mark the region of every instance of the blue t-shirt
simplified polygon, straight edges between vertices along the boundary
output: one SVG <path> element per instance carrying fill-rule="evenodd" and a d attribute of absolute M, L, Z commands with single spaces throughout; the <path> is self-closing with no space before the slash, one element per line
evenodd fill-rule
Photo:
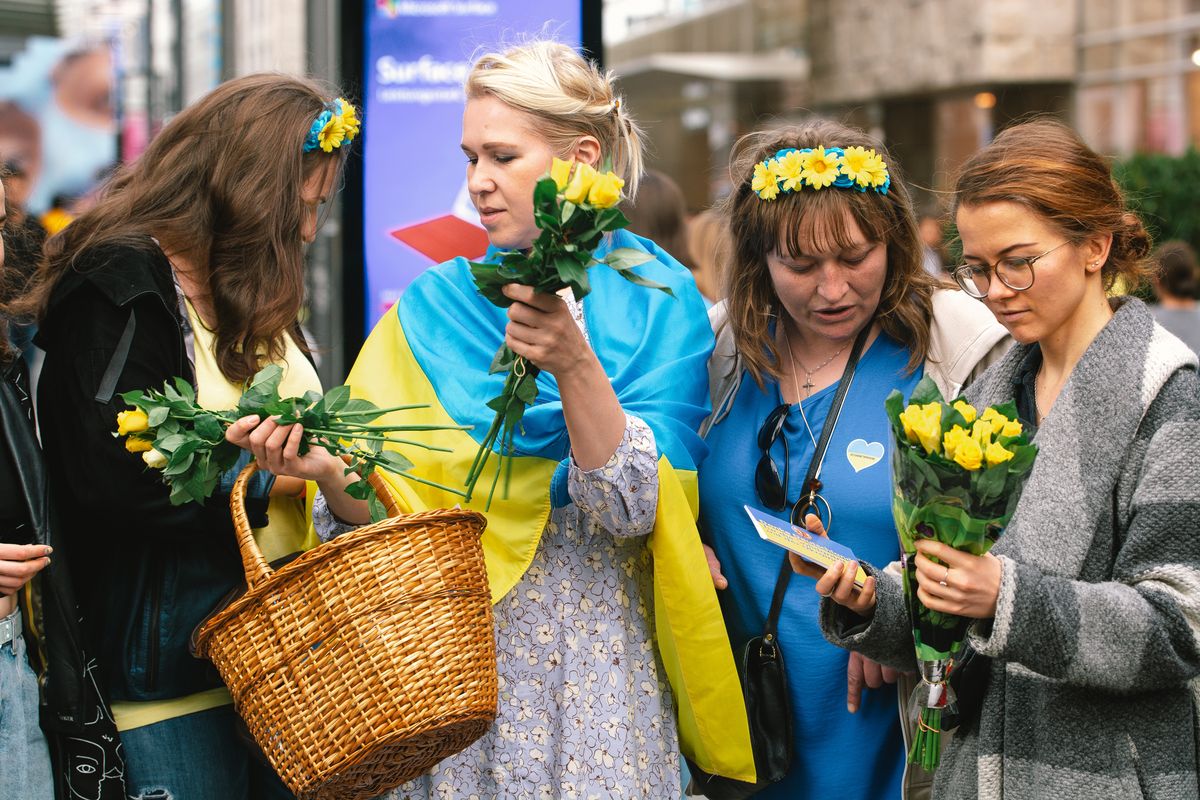
<path fill-rule="evenodd" d="M 894 687 L 867 690 L 858 712 L 852 716 L 846 709 L 846 669 L 849 653 L 826 642 L 818 628 L 818 597 L 812 579 L 792 575 L 779 621 L 779 634 L 790 691 L 795 747 L 793 766 L 786 779 L 755 796 L 763 798 L 843 798 L 847 800 L 900 798 L 905 756 Z M 815 448 L 796 404 L 791 406 L 781 437 L 786 435 L 790 457 L 787 511 L 766 510 L 757 496 L 753 475 L 761 453 L 757 445 L 758 430 L 770 412 L 782 402 L 777 382 L 769 383 L 764 393 L 747 373 L 730 412 L 707 436 L 710 454 L 700 467 L 701 526 L 705 540 L 713 547 L 730 586 L 720 593 L 728 631 L 735 648 L 761 633 L 785 550 L 758 538 L 742 506 L 746 504 L 785 518 L 798 497 Z M 895 388 L 909 396 L 922 374 L 905 374 L 910 351 L 882 333 L 862 357 L 823 461 L 821 494 L 832 506 L 830 537 L 849 546 L 860 560 L 882 566 L 899 557 L 899 544 L 891 513 L 890 436 L 883 400 Z M 836 390 L 836 384 L 808 397 L 802 405 L 814 438 L 818 440 Z M 783 446 L 778 440 L 771 451 L 782 478 Z"/>

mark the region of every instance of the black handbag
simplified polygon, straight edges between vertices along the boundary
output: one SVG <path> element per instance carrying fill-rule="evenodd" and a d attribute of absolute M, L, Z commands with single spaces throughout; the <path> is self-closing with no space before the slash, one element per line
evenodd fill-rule
<path fill-rule="evenodd" d="M 685 791 L 689 795 L 701 795 L 710 800 L 742 800 L 783 779 L 791 768 L 794 748 L 791 707 L 784 662 L 777 634 L 777 624 L 792 571 L 789 559 L 785 553 L 779 572 L 762 634 L 748 640 L 742 648 L 737 661 L 746 710 L 757 781 L 753 783 L 711 774 L 699 768 L 689 759 L 687 764 L 692 777 Z M 869 324 L 856 338 L 814 451 L 803 486 L 814 494 L 821 464 L 855 371 L 870 328 Z"/>

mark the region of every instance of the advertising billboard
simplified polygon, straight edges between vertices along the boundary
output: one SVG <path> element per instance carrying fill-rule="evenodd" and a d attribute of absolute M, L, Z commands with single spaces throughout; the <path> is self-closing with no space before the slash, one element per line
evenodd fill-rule
<path fill-rule="evenodd" d="M 463 82 L 476 55 L 532 35 L 548 36 L 577 47 L 582 43 L 582 2 L 543 0 L 368 0 L 365 19 L 363 208 L 365 323 L 368 331 L 417 275 L 430 266 L 455 256 L 479 257 L 487 247 L 487 238 L 470 201 L 466 183 L 466 159 L 459 147 L 464 103 Z"/>

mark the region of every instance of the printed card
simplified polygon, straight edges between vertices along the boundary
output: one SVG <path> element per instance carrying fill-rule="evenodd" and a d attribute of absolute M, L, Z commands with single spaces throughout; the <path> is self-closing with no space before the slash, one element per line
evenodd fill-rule
<path fill-rule="evenodd" d="M 760 537 L 765 540 L 784 548 L 796 554 L 806 561 L 826 569 L 839 562 L 857 562 L 854 554 L 848 547 L 825 537 L 819 537 L 800 527 L 793 525 L 787 521 L 767 514 L 748 505 L 744 507 Z M 854 583 L 861 588 L 867 576 L 864 570 L 859 565 Z"/>

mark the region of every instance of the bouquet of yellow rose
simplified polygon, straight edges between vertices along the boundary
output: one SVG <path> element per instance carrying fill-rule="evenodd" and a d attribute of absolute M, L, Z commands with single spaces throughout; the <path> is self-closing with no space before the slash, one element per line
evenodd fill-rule
<path fill-rule="evenodd" d="M 461 495 L 458 491 L 411 474 L 412 462 L 396 451 L 383 449 L 386 443 L 440 449 L 419 442 L 388 436 L 397 432 L 440 429 L 459 426 L 402 425 L 372 426 L 370 422 L 390 412 L 424 407 L 413 405 L 382 409 L 363 399 L 351 399 L 349 386 L 339 386 L 324 394 L 310 391 L 302 397 L 280 398 L 278 390 L 283 370 L 277 365 L 269 365 L 252 377 L 234 410 L 214 411 L 197 405 L 194 388 L 180 377 L 166 383 L 161 391 L 152 389 L 127 392 L 121 396 L 132 408 L 118 413 L 116 437 L 125 437 L 125 449 L 140 454 L 147 467 L 160 470 L 164 481 L 170 488 L 170 503 L 177 505 L 190 501 L 203 503 L 214 491 L 222 475 L 238 463 L 242 450 L 225 439 L 225 429 L 243 416 L 276 417 L 279 425 L 302 424 L 306 435 L 300 446 L 301 456 L 311 447 L 321 447 L 334 455 L 349 458 L 346 474 L 356 470 L 361 478 L 345 488 L 349 495 L 368 502 L 373 522 L 386 518 L 386 511 L 367 479 L 375 467 Z"/>
<path fill-rule="evenodd" d="M 914 692 L 912 705 L 918 710 L 918 728 L 908 759 L 933 772 L 939 763 L 943 719 L 957 715 L 956 697 L 947 680 L 962 649 L 970 619 L 927 609 L 918 597 L 914 557 L 918 538 L 932 539 L 977 556 L 987 552 L 1010 520 L 1019 499 L 1021 485 L 1033 465 L 1038 448 L 1030 443 L 1011 402 L 985 409 L 981 414 L 961 398 L 947 404 L 931 378 L 922 378 L 906 406 L 900 391 L 893 391 L 885 401 L 894 439 L 892 456 L 893 512 L 903 554 L 903 584 L 921 678 Z"/>
<path fill-rule="evenodd" d="M 633 283 L 672 294 L 670 289 L 632 272 L 633 268 L 654 259 L 651 254 L 631 248 L 616 248 L 599 260 L 592 255 L 604 234 L 628 226 L 629 221 L 616 206 L 622 198 L 623 180 L 611 171 L 599 172 L 588 164 L 554 158 L 549 174 L 536 184 L 533 197 L 535 223 L 541 232 L 528 251 L 504 251 L 492 261 L 470 264 L 476 286 L 489 301 L 500 307 L 509 307 L 513 302 L 500 291 L 509 282 L 532 286 L 540 293 L 555 293 L 569 286 L 578 302 L 591 291 L 587 269 L 602 263 Z M 490 457 L 494 445 L 499 442 L 499 462 L 489 493 L 488 508 L 506 460 L 511 464 L 514 437 L 526 408 L 536 400 L 538 368 L 502 345 L 493 359 L 490 373 L 508 372 L 502 392 L 487 404 L 496 414 L 470 468 L 466 482 L 468 500 Z"/>

